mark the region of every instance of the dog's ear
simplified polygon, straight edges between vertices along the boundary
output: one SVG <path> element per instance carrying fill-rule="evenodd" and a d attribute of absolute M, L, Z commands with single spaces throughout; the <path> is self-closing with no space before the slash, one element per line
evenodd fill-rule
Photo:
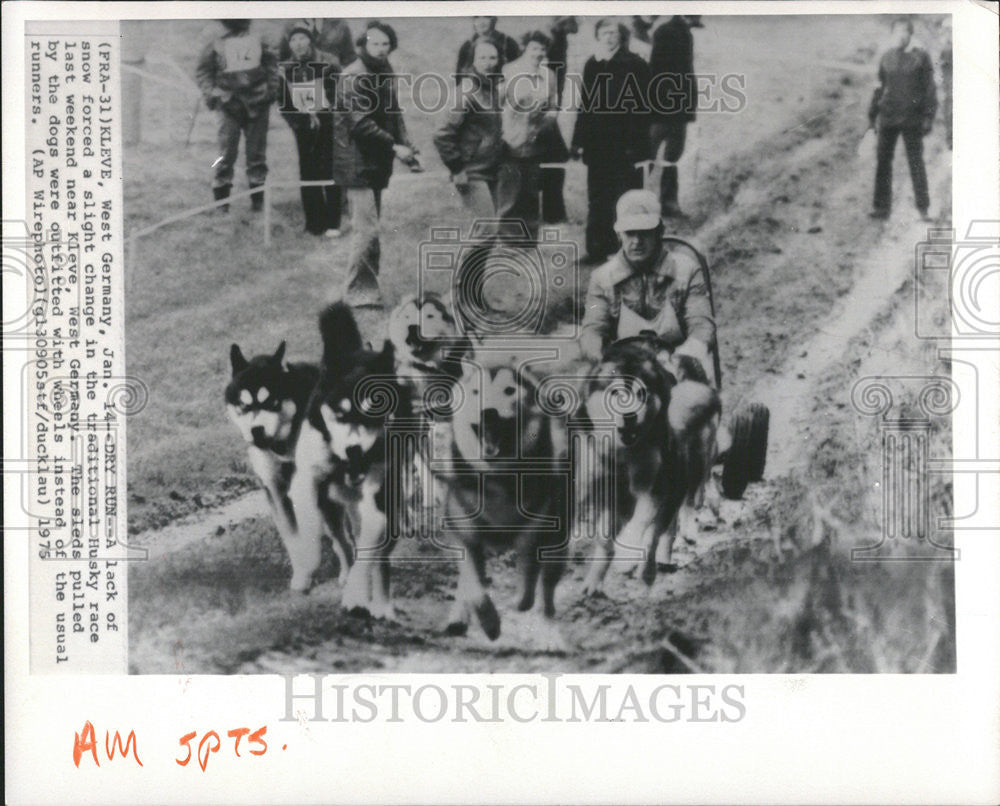
<path fill-rule="evenodd" d="M 231 345 L 230 358 L 233 374 L 235 376 L 244 370 L 248 365 L 247 361 L 238 345 L 234 343 Z"/>
<path fill-rule="evenodd" d="M 279 346 L 273 356 L 273 362 L 281 364 L 283 361 L 286 349 L 286 341 L 282 340 Z"/>

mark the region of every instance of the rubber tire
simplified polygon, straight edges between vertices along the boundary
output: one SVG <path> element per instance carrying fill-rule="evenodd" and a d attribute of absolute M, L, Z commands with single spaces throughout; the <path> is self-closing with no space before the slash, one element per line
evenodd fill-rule
<path fill-rule="evenodd" d="M 740 500 L 749 483 L 751 466 L 750 460 L 752 445 L 752 416 L 748 410 L 742 410 L 735 415 L 730 424 L 732 443 L 727 453 L 723 466 L 721 485 L 723 497 L 732 500 Z"/>
<path fill-rule="evenodd" d="M 758 482 L 763 479 L 766 462 L 769 430 L 769 419 L 770 413 L 768 408 L 762 404 L 755 403 L 748 406 L 751 419 L 749 465 L 749 478 L 751 482 Z"/>

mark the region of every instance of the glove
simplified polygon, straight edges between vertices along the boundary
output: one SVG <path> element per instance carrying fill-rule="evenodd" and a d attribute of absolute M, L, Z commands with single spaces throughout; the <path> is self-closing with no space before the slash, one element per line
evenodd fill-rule
<path fill-rule="evenodd" d="M 933 118 L 928 118 L 922 121 L 921 131 L 923 135 L 927 135 L 931 132 L 933 125 Z"/>
<path fill-rule="evenodd" d="M 464 170 L 455 173 L 452 177 L 452 181 L 457 190 L 463 191 L 467 189 L 469 185 L 469 180 Z"/>
<path fill-rule="evenodd" d="M 216 111 L 220 109 L 221 105 L 221 99 L 217 96 L 213 95 L 206 98 L 205 101 L 206 108 L 212 111 Z"/>

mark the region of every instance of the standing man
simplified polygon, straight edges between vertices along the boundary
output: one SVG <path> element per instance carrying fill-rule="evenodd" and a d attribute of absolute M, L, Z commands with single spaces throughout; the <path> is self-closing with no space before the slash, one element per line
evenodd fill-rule
<path fill-rule="evenodd" d="M 473 30 L 473 36 L 462 44 L 458 54 L 456 66 L 456 77 L 463 75 L 471 70 L 476 42 L 486 39 L 496 46 L 499 56 L 498 69 L 515 60 L 521 55 L 521 49 L 513 38 L 501 32 L 496 29 L 497 17 L 478 16 L 472 18 Z"/>
<path fill-rule="evenodd" d="M 333 115 L 330 104 L 335 101 L 337 77 L 341 70 L 336 57 L 315 47 L 313 41 L 313 29 L 304 25 L 292 27 L 288 32 L 290 59 L 280 63 L 280 111 L 294 133 L 298 154 L 300 180 L 304 181 L 333 180 Z M 331 181 L 331 185 L 301 187 L 306 233 L 334 238 L 340 236 L 341 212 L 341 190 Z"/>
<path fill-rule="evenodd" d="M 671 164 L 663 166 L 660 185 L 660 201 L 664 217 L 678 217 L 682 215 L 678 200 L 678 162 L 684 152 L 687 124 L 695 119 L 696 91 L 694 78 L 692 25 L 688 17 L 676 15 L 654 28 L 651 36 L 650 69 L 653 92 L 650 132 L 650 153 L 655 160 L 662 142 L 664 161 Z"/>
<path fill-rule="evenodd" d="M 359 59 L 344 69 L 339 82 L 334 120 L 334 179 L 346 189 L 350 207 L 352 231 L 348 273 L 342 299 L 354 308 L 382 309 L 384 305 L 378 282 L 380 259 L 379 225 L 382 191 L 387 187 L 396 157 L 410 165 L 415 159 L 398 102 L 397 81 L 388 57 L 398 44 L 395 30 L 383 21 L 369 21 L 365 32 L 357 42 Z"/>
<path fill-rule="evenodd" d="M 576 16 L 558 16 L 552 18 L 548 33 L 551 40 L 547 55 L 548 66 L 555 76 L 557 107 L 561 110 L 567 70 L 568 46 L 568 36 L 578 32 L 578 22 Z M 567 216 L 563 193 L 565 177 L 565 168 L 543 168 L 541 175 L 542 203 L 541 217 L 546 224 L 566 222 Z"/>
<path fill-rule="evenodd" d="M 540 186 L 540 164 L 552 134 L 558 134 L 556 119 L 557 112 L 555 75 L 544 63 L 551 41 L 544 32 L 536 30 L 524 34 L 524 55 L 503 67 L 504 89 L 504 103 L 501 120 L 506 156 L 500 170 L 498 184 L 498 214 L 500 218 L 523 222 L 531 238 L 536 239 L 540 220 L 539 194 Z"/>
<path fill-rule="evenodd" d="M 228 198 L 231 191 L 241 132 L 245 140 L 247 177 L 251 189 L 263 186 L 267 176 L 266 148 L 270 105 L 277 98 L 278 84 L 277 60 L 274 53 L 257 33 L 252 32 L 250 19 L 220 19 L 226 31 L 207 45 L 200 56 L 196 72 L 196 79 L 207 107 L 220 112 L 220 124 L 218 133 L 219 155 L 214 164 L 213 194 L 216 200 Z M 253 211 L 259 211 L 263 205 L 263 191 L 255 191 L 251 197 Z"/>
<path fill-rule="evenodd" d="M 619 249 L 614 227 L 615 202 L 627 190 L 641 187 L 641 174 L 635 167 L 636 162 L 646 159 L 648 154 L 648 107 L 646 102 L 649 74 L 646 63 L 624 46 L 618 21 L 613 18 L 601 18 L 594 27 L 599 51 L 585 63 L 580 91 L 581 98 L 572 141 L 574 155 L 581 156 L 588 169 L 587 177 L 588 211 L 586 229 L 586 263 L 595 264 L 603 261 Z"/>
<path fill-rule="evenodd" d="M 455 102 L 433 138 L 442 161 L 451 173 L 451 179 L 464 207 L 473 218 L 477 242 L 465 254 L 459 267 L 453 288 L 453 299 L 457 316 L 464 332 L 474 329 L 484 312 L 480 300 L 469 291 L 478 287 L 498 232 L 496 205 L 498 171 L 504 156 L 501 117 L 501 89 L 502 77 L 497 71 L 499 56 L 495 43 L 482 38 L 475 45 L 471 71 L 458 78 L 459 84 Z"/>
<path fill-rule="evenodd" d="M 478 220 L 495 218 L 497 176 L 503 153 L 503 144 L 501 122 L 501 76 L 497 70 L 499 59 L 497 48 L 491 41 L 484 39 L 476 42 L 471 71 L 459 79 L 459 89 L 453 106 L 434 135 L 434 143 L 443 162 L 450 172 L 453 184 L 465 208 Z"/>
<path fill-rule="evenodd" d="M 916 204 L 921 219 L 928 220 L 929 199 L 927 178 L 923 158 L 923 137 L 931 131 L 937 103 L 932 64 L 927 52 L 911 46 L 913 27 L 910 18 L 899 18 L 892 24 L 891 33 L 893 45 L 882 57 L 879 67 L 879 85 L 874 91 L 869 110 L 869 124 L 877 130 L 877 162 L 873 206 L 870 216 L 876 219 L 887 219 L 890 213 L 892 198 L 892 165 L 896 141 L 902 135 L 906 151 Z"/>

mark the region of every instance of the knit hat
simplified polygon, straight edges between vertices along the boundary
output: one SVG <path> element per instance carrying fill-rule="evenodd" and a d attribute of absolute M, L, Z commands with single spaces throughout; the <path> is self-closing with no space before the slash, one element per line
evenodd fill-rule
<path fill-rule="evenodd" d="M 290 40 L 292 36 L 298 33 L 304 34 L 309 38 L 310 42 L 314 41 L 315 33 L 311 26 L 309 26 L 303 22 L 300 22 L 295 24 L 288 30 L 287 37 Z"/>

